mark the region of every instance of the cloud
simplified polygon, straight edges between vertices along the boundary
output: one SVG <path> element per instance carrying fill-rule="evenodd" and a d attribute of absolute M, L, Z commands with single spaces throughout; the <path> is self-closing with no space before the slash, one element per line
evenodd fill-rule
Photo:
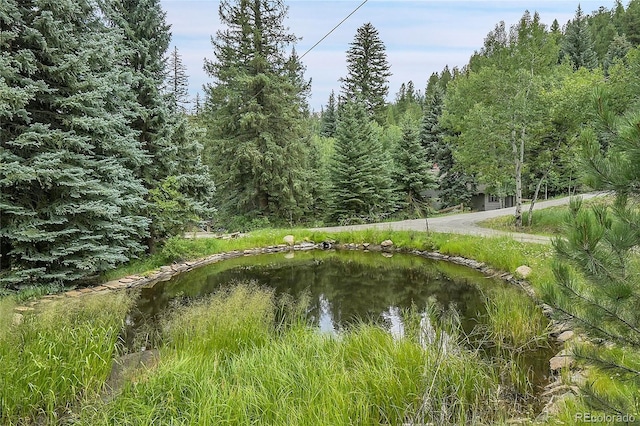
<path fill-rule="evenodd" d="M 401 83 L 413 80 L 417 88 L 423 88 L 431 73 L 441 71 L 445 65 L 463 67 L 472 53 L 481 48 L 486 35 L 500 20 L 509 25 L 515 24 L 526 10 L 539 12 L 543 22 L 549 25 L 556 17 L 562 26 L 573 16 L 579 2 L 559 0 L 481 1 L 456 0 L 442 1 L 370 0 L 303 59 L 307 69 L 306 77 L 313 80 L 311 106 L 316 110 L 326 103 L 331 90 L 340 90 L 338 79 L 346 74 L 345 54 L 358 28 L 369 21 L 377 28 L 386 47 L 393 74 L 390 80 L 391 96 L 397 91 Z M 210 78 L 203 71 L 203 58 L 214 58 L 210 38 L 221 26 L 218 16 L 218 1 L 204 0 L 162 0 L 162 5 L 167 13 L 167 22 L 172 25 L 173 43 L 177 46 L 190 76 L 190 91 L 193 97 Z M 360 0 L 297 0 L 285 2 L 290 7 L 286 24 L 294 34 L 302 39 L 297 46 L 298 53 L 303 54 L 360 4 Z M 602 1 L 580 1 L 584 11 L 597 10 Z"/>

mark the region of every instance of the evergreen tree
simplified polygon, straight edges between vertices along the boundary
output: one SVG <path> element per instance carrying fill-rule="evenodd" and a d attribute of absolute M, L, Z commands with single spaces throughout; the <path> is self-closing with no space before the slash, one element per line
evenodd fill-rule
<path fill-rule="evenodd" d="M 439 197 L 444 206 L 451 206 L 469 202 L 475 190 L 475 183 L 473 178 L 465 174 L 456 163 L 451 145 L 447 140 L 447 133 L 439 123 L 442 112 L 444 97 L 443 89 L 436 85 L 433 90 L 433 95 L 428 101 L 425 110 L 419 135 L 419 140 L 425 151 L 425 163 L 434 166 L 437 171 Z"/>
<path fill-rule="evenodd" d="M 137 131 L 139 140 L 149 156 L 151 163 L 138 171 L 149 191 L 148 208 L 147 215 L 152 218 L 147 245 L 150 251 L 154 251 L 157 244 L 167 238 L 180 233 L 183 227 L 175 226 L 168 227 L 163 222 L 176 222 L 175 210 L 170 213 L 166 207 L 168 191 L 163 192 L 168 182 L 184 182 L 186 177 L 190 177 L 193 170 L 193 152 L 189 151 L 197 142 L 175 144 L 190 134 L 186 130 L 183 113 L 176 108 L 179 104 L 178 99 L 173 96 L 181 96 L 187 83 L 186 76 L 179 69 L 180 62 L 176 56 L 173 70 L 167 70 L 166 58 L 171 36 L 169 26 L 166 22 L 166 14 L 162 9 L 160 0 L 124 0 L 109 3 L 112 7 L 107 14 L 112 23 L 123 30 L 125 35 L 125 45 L 130 53 L 125 63 L 133 73 L 132 90 L 136 97 L 137 105 L 136 113 L 131 122 L 132 128 Z M 210 184 L 192 193 L 184 192 L 174 202 L 194 206 L 211 200 L 202 200 L 203 194 L 207 194 L 214 184 Z M 167 97 L 163 90 L 166 81 L 173 79 L 178 91 Z M 195 180 L 199 182 L 210 177 L 203 167 L 201 179 Z M 193 221 L 193 217 L 189 215 L 183 218 L 185 224 Z M 169 214 L 167 218 L 161 218 L 163 213 Z M 163 193 L 164 197 L 159 197 L 158 193 Z"/>
<path fill-rule="evenodd" d="M 335 95 L 334 91 L 332 91 L 329 97 L 327 107 L 322 113 L 321 118 L 321 127 L 320 132 L 322 136 L 329 137 L 333 137 L 335 134 L 337 122 L 337 109 Z"/>
<path fill-rule="evenodd" d="M 629 42 L 636 46 L 640 45 L 640 0 L 630 0 L 622 18 L 623 33 L 627 38 Z"/>
<path fill-rule="evenodd" d="M 149 210 L 157 235 L 161 236 L 182 235 L 190 228 L 213 217 L 215 209 L 211 206 L 215 188 L 208 167 L 204 164 L 202 156 L 203 146 L 200 141 L 204 139 L 206 130 L 189 123 L 185 115 L 176 115 L 173 122 L 171 140 L 172 144 L 179 148 L 180 162 L 172 174 L 164 177 L 150 192 L 151 207 Z"/>
<path fill-rule="evenodd" d="M 390 165 L 363 104 L 348 101 L 340 110 L 336 134 L 336 140 L 330 166 L 333 200 L 332 198 L 331 216 L 335 219 L 342 221 L 354 219 L 365 220 L 375 220 L 388 213 L 395 207 L 392 190 L 392 183 L 390 175 Z"/>
<path fill-rule="evenodd" d="M 388 93 L 388 79 L 391 75 L 390 66 L 387 61 L 385 45 L 381 40 L 377 29 L 371 23 L 367 23 L 357 29 L 356 35 L 347 52 L 347 76 L 341 80 L 343 84 L 341 90 L 346 100 L 363 102 L 370 117 L 375 118 L 380 124 L 383 119 L 383 110 L 386 102 L 385 98 Z"/>
<path fill-rule="evenodd" d="M 186 106 L 189 102 L 188 97 L 189 96 L 188 89 L 189 85 L 188 81 L 188 77 L 186 73 L 186 69 L 176 46 L 174 48 L 170 53 L 167 60 L 168 75 L 167 78 L 167 90 L 170 96 L 170 100 L 174 109 L 182 112 L 186 112 Z"/>
<path fill-rule="evenodd" d="M 290 58 L 285 50 L 297 40 L 284 25 L 288 9 L 282 0 L 225 0 L 220 3 L 219 12 L 224 28 L 218 31 L 212 41 L 215 59 L 205 61 L 205 70 L 215 81 L 207 86 L 207 97 L 210 163 L 217 182 L 222 212 L 228 217 L 237 214 L 253 217 L 261 216 L 281 221 L 299 221 L 312 205 L 308 184 L 308 125 L 301 96 L 308 88 L 302 83 L 298 72 L 293 79 Z"/>
<path fill-rule="evenodd" d="M 581 7 L 578 5 L 574 19 L 567 24 L 562 45 L 562 52 L 571 62 L 576 70 L 582 67 L 589 69 L 595 69 L 598 65 L 598 60 L 597 55 L 594 49 L 594 45 L 591 32 L 589 28 L 587 19 L 583 14 Z"/>
<path fill-rule="evenodd" d="M 629 51 L 632 47 L 631 43 L 629 43 L 624 35 L 620 36 L 616 35 L 610 45 L 604 60 L 603 63 L 603 67 L 606 73 L 611 66 L 618 60 L 623 60 Z"/>
<path fill-rule="evenodd" d="M 603 6 L 601 6 L 589 16 L 587 18 L 588 26 L 593 38 L 593 49 L 601 62 L 605 59 L 609 46 L 617 34 L 616 28 L 613 22 L 612 11 Z"/>
<path fill-rule="evenodd" d="M 554 269 L 557 283 L 549 283 L 545 289 L 545 297 L 563 320 L 570 320 L 576 329 L 591 340 L 574 346 L 573 352 L 577 358 L 592 366 L 589 383 L 583 386 L 584 393 L 596 407 L 612 413 L 636 413 L 640 404 L 637 390 L 640 385 L 640 317 L 638 309 L 640 298 L 640 284 L 637 261 L 637 251 L 640 246 L 640 217 L 638 213 L 640 170 L 640 115 L 637 111 L 624 117 L 619 117 L 611 111 L 607 94 L 599 91 L 594 95 L 600 126 L 610 128 L 614 134 L 608 154 L 603 154 L 595 132 L 587 130 L 582 134 L 583 150 L 581 165 L 586 175 L 586 183 L 594 189 L 612 191 L 615 195 L 615 202 L 609 207 L 599 204 L 587 209 L 579 200 L 571 203 L 566 238 L 556 239 L 554 244 L 559 260 Z M 615 392 L 601 391 L 616 388 Z"/>
<path fill-rule="evenodd" d="M 430 165 L 425 161 L 426 155 L 425 151 L 419 140 L 417 127 L 412 120 L 406 119 L 401 123 L 402 135 L 394 153 L 395 166 L 394 171 L 394 180 L 402 197 L 402 205 L 412 213 L 423 214 L 428 207 L 423 192 L 429 189 L 434 189 L 437 185 L 435 175 L 431 171 Z"/>
<path fill-rule="evenodd" d="M 301 62 L 294 45 L 288 60 L 285 65 L 285 67 L 288 72 L 288 76 L 294 87 L 298 88 L 297 93 L 297 101 L 296 103 L 299 107 L 303 118 L 308 118 L 310 115 L 310 111 L 308 99 L 311 94 L 311 80 L 306 80 L 304 74 L 306 70 L 306 66 Z"/>
<path fill-rule="evenodd" d="M 139 243 L 146 231 L 149 221 L 140 215 L 145 190 L 141 182 L 132 172 L 146 162 L 145 155 L 127 124 L 134 105 L 127 83 L 130 77 L 119 64 L 123 62 L 120 51 L 113 48 L 124 43 L 119 33 L 106 28 L 101 20 L 101 14 L 90 1 L 62 0 L 40 2 L 7 0 L 0 5 L 0 57 L 3 65 L 0 69 L 0 121 L 0 242 L 4 271 L 0 273 L 0 280 L 4 285 L 63 284 L 79 280 L 127 261 L 143 250 Z"/>

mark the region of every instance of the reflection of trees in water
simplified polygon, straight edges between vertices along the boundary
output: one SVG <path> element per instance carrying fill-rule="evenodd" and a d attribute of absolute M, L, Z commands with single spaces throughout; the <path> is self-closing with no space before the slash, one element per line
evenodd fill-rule
<path fill-rule="evenodd" d="M 402 319 L 390 316 L 393 309 L 406 309 L 413 305 L 418 309 L 424 308 L 429 297 L 435 298 L 442 307 L 455 306 L 459 309 L 465 328 L 470 327 L 478 312 L 484 312 L 484 299 L 465 268 L 460 277 L 440 272 L 437 262 L 415 257 L 395 255 L 393 259 L 382 258 L 378 253 L 332 253 L 320 252 L 298 255 L 293 259 L 250 257 L 230 260 L 184 274 L 168 282 L 160 283 L 153 288 L 143 290 L 139 307 L 141 317 L 154 317 L 167 308 L 170 299 L 178 295 L 196 297 L 209 293 L 222 286 L 234 281 L 255 281 L 260 285 L 274 288 L 277 294 L 288 294 L 296 298 L 305 292 L 309 295 L 308 315 L 310 322 L 318 327 L 323 319 L 323 328 L 339 330 L 361 321 L 378 323 L 389 328 Z M 483 278 L 478 273 L 478 280 Z M 330 317 L 331 328 L 328 323 Z"/>

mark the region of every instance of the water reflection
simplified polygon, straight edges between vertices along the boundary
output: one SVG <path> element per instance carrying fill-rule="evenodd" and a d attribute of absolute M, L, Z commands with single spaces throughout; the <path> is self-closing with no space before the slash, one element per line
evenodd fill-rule
<path fill-rule="evenodd" d="M 385 258 L 379 253 L 345 252 L 314 252 L 297 253 L 293 258 L 282 254 L 245 257 L 228 260 L 183 274 L 173 279 L 142 290 L 134 319 L 136 323 L 151 323 L 166 310 L 172 300 L 199 298 L 233 282 L 250 280 L 267 287 L 275 289 L 276 294 L 289 294 L 295 299 L 305 294 L 309 300 L 308 320 L 322 331 L 336 332 L 359 322 L 372 322 L 383 325 L 396 335 L 404 334 L 403 311 L 414 307 L 420 310 L 433 300 L 445 309 L 453 307 L 459 311 L 462 325 L 465 331 L 470 332 L 485 311 L 482 287 L 487 285 L 487 278 L 475 271 L 459 266 L 408 255 L 396 255 L 392 258 Z M 498 281 L 492 281 L 489 285 L 503 285 Z"/>

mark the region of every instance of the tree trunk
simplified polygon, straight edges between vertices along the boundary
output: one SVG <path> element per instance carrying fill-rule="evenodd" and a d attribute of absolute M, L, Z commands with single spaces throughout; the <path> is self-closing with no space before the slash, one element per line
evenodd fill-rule
<path fill-rule="evenodd" d="M 515 127 L 512 131 L 512 136 L 511 140 L 513 153 L 514 157 L 515 175 L 516 190 L 515 191 L 515 225 L 518 229 L 522 227 L 522 168 L 524 157 L 525 128 L 523 127 L 521 131 L 520 145 L 518 148 L 517 133 Z"/>
<path fill-rule="evenodd" d="M 535 190 L 534 195 L 529 208 L 529 214 L 527 222 L 527 226 L 531 228 L 532 222 L 532 216 L 534 206 L 537 200 L 542 183 L 546 178 L 554 163 L 552 162 L 538 182 Z M 545 200 L 546 198 L 546 188 L 545 190 Z"/>

